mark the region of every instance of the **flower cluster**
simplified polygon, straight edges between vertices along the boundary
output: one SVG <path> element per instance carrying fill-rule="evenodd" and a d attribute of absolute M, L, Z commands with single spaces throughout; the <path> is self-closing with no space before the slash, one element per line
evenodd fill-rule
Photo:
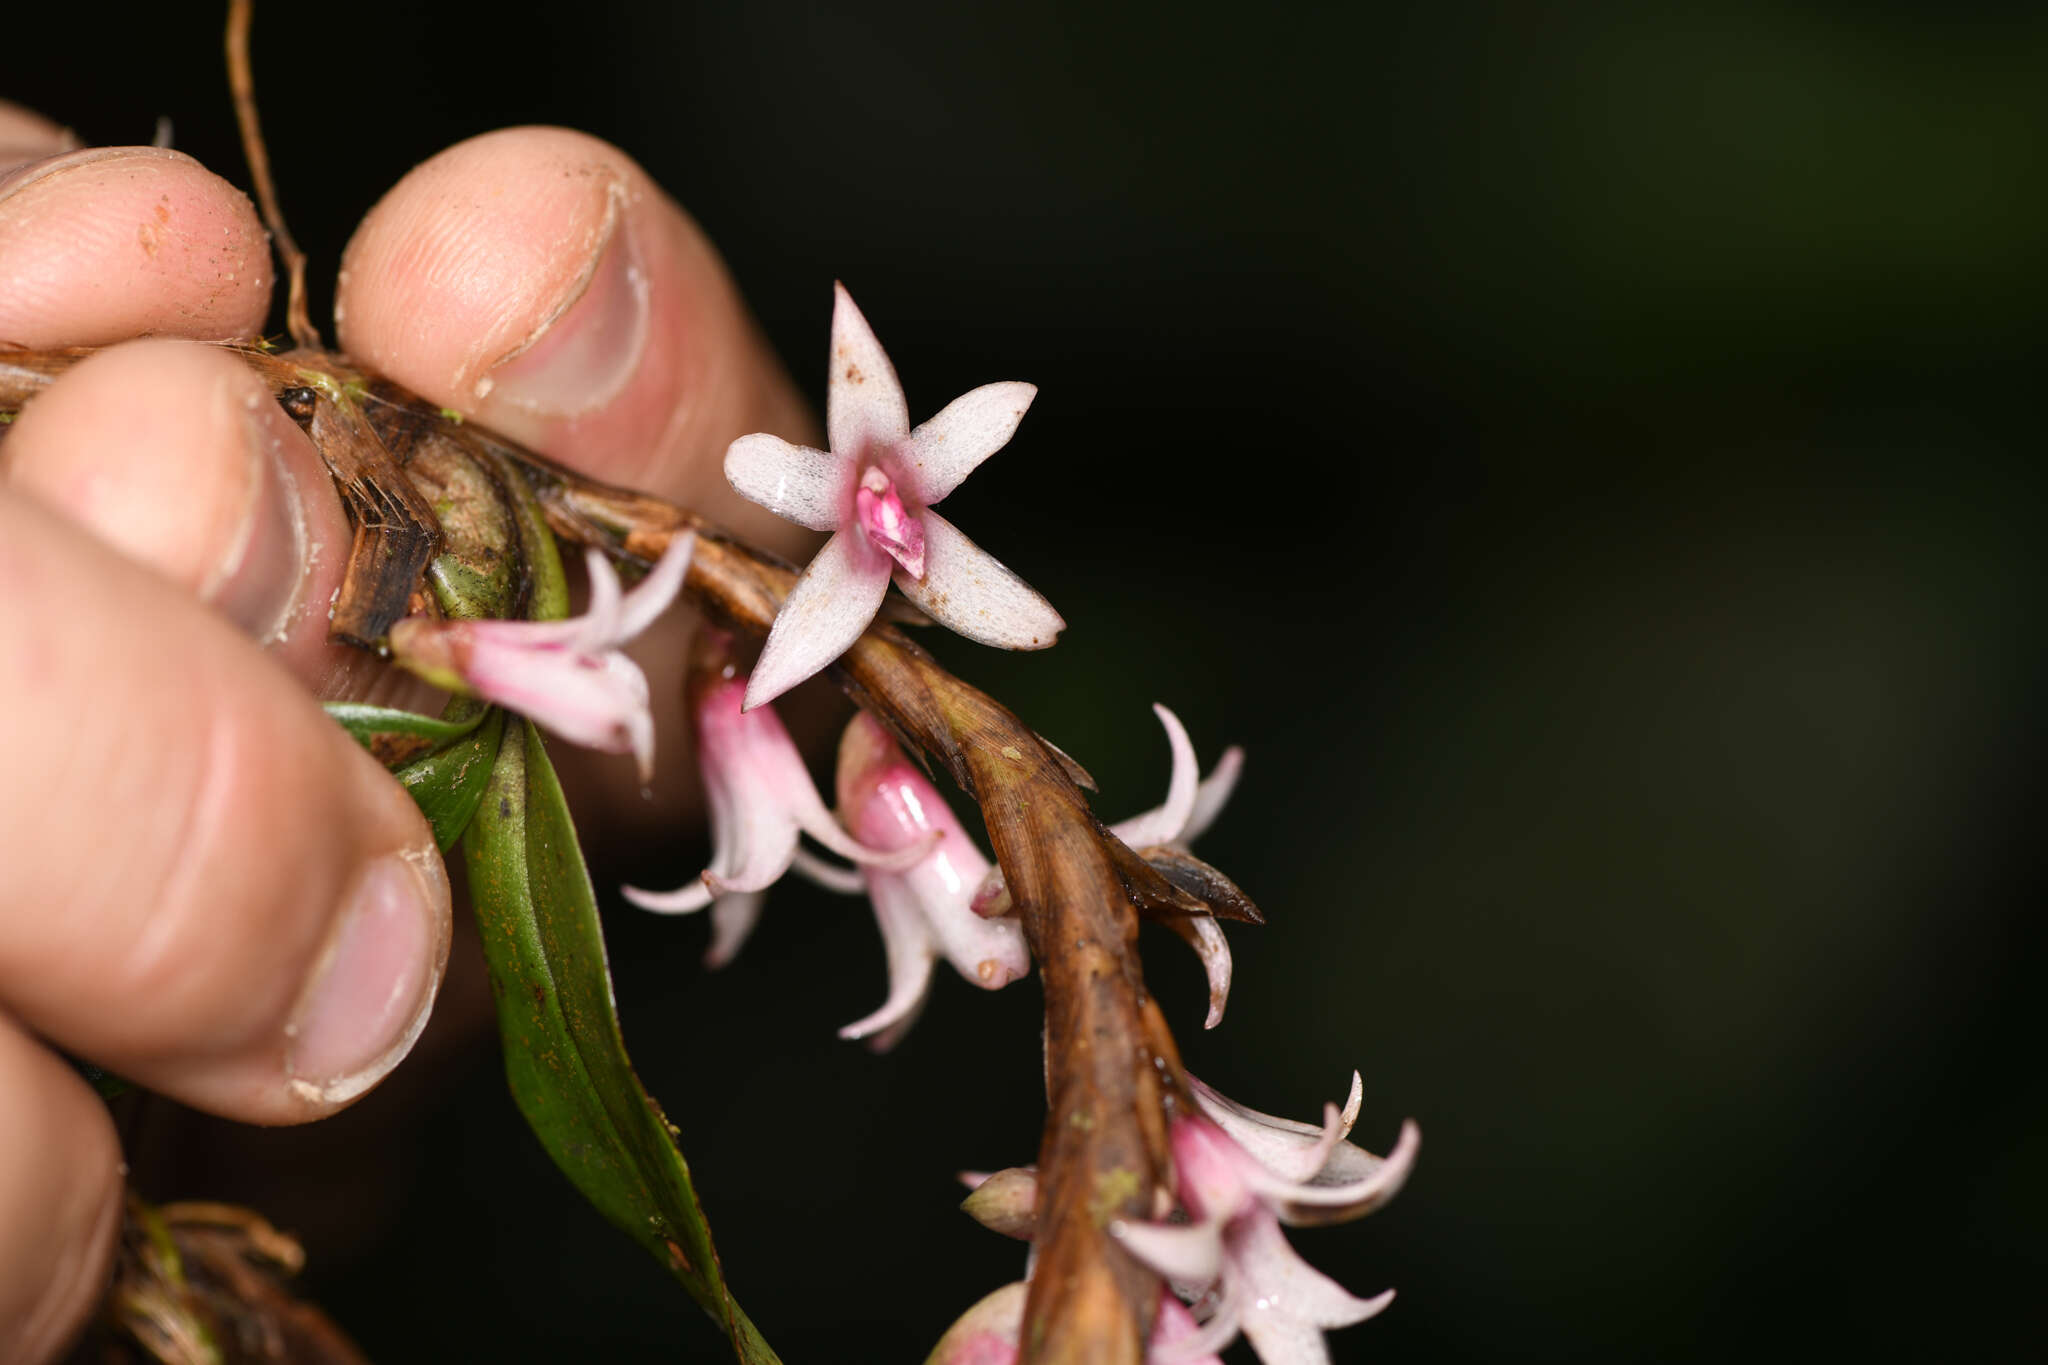
<path fill-rule="evenodd" d="M 758 920 L 766 888 L 792 870 L 837 891 L 867 895 L 883 939 L 890 985 L 882 1006 L 839 1032 L 886 1050 L 916 1021 L 941 956 L 972 984 L 994 990 L 1030 973 L 1032 961 L 1002 873 L 982 854 L 939 793 L 875 718 L 857 713 L 839 744 L 834 811 L 820 795 L 770 702 L 850 649 L 882 606 L 891 582 L 928 617 L 978 641 L 1017 650 L 1048 647 L 1065 624 L 1045 600 L 931 509 L 1013 435 L 1036 392 L 1028 383 L 995 383 L 971 391 L 913 430 L 893 365 L 843 286 L 835 290 L 827 411 L 828 451 L 757 433 L 731 443 L 725 472 L 738 492 L 790 520 L 831 535 L 782 603 L 751 677 L 739 668 L 725 632 L 698 632 L 687 695 L 710 809 L 714 853 L 699 878 L 669 893 L 624 888 L 631 902 L 667 914 L 712 909 L 711 966 L 731 961 Z M 1367 1214 L 1398 1192 L 1414 1161 L 1419 1131 L 1409 1122 L 1385 1158 L 1349 1143 L 1362 1088 L 1355 1072 L 1346 1106 L 1326 1105 L 1321 1124 L 1294 1123 L 1242 1107 L 1194 1079 L 1168 1122 L 1173 1214 L 1158 1221 L 1113 1220 L 1106 1232 L 1165 1280 L 1146 1357 L 1156 1365 L 1210 1362 L 1241 1333 L 1267 1365 L 1327 1365 L 1324 1330 L 1365 1320 L 1387 1307 L 1393 1291 L 1359 1299 L 1307 1265 L 1287 1242 L 1282 1226 L 1339 1222 Z M 401 664 L 440 686 L 513 708 L 574 743 L 636 756 L 645 779 L 655 747 L 646 679 L 621 649 L 670 605 L 686 577 L 694 537 L 684 533 L 631 593 L 593 551 L 588 613 L 559 623 L 404 620 L 390 633 Z M 1217 817 L 1242 772 L 1243 752 L 1231 747 L 1205 779 L 1180 719 L 1155 704 L 1173 756 L 1166 800 L 1108 830 L 1170 879 L 1231 915 L 1258 918 L 1236 888 L 1187 849 Z M 995 1291 L 967 1312 L 941 1340 L 930 1365 L 1008 1365 L 1015 1361 L 1031 1263 L 1025 1280 Z M 1038 1182 L 1032 1167 L 975 1178 L 965 1209 L 991 1228 L 1028 1239 L 1036 1233 Z M 1219 1023 L 1231 984 L 1232 955 L 1213 914 L 1182 912 L 1167 920 L 1199 953 L 1209 982 L 1208 1028 Z M 848 866 L 804 850 L 804 833 Z"/>
<path fill-rule="evenodd" d="M 891 986 L 878 1011 L 839 1030 L 844 1039 L 869 1039 L 877 1051 L 889 1048 L 908 1030 L 928 993 L 935 959 L 944 955 L 967 981 L 994 990 L 1029 973 L 1031 960 L 1014 918 L 983 918 L 969 904 L 990 867 L 941 796 L 873 719 L 858 713 L 842 739 L 837 778 L 839 814 L 829 811 L 813 786 L 796 746 L 771 706 L 742 709 L 748 679 L 731 660 L 729 636 L 708 630 L 700 636 L 689 680 L 690 707 L 711 814 L 715 853 L 698 880 L 670 893 L 624 887 L 627 899 L 649 910 L 682 914 L 713 907 L 713 937 L 706 963 L 718 967 L 731 960 L 755 926 L 766 888 L 792 869 L 836 891 L 867 893 L 882 934 Z M 800 831 L 857 865 L 855 871 L 806 853 L 799 845 Z"/>
<path fill-rule="evenodd" d="M 689 709 L 710 810 L 714 847 L 711 863 L 697 881 L 667 893 L 624 887 L 626 899 L 652 911 L 683 914 L 713 906 L 713 937 L 706 964 L 716 967 L 731 961 L 756 923 L 765 890 L 796 864 L 826 878 L 839 871 L 800 849 L 799 832 L 853 862 L 906 867 L 924 855 L 921 846 L 893 845 L 887 850 L 870 849 L 849 836 L 818 795 L 795 745 L 773 708 L 742 709 L 747 679 L 733 661 L 731 636 L 707 627 L 696 636 L 687 685 Z"/>
<path fill-rule="evenodd" d="M 1359 1323 L 1383 1310 L 1393 1298 L 1392 1290 L 1366 1300 L 1352 1295 L 1305 1263 L 1287 1242 L 1280 1226 L 1334 1223 L 1365 1216 L 1394 1196 L 1408 1176 L 1419 1144 L 1419 1129 L 1405 1122 L 1392 1153 L 1382 1159 L 1346 1141 L 1362 1102 L 1362 1083 L 1355 1072 L 1344 1109 L 1328 1104 L 1320 1127 L 1252 1111 L 1188 1077 L 1200 1113 L 1177 1115 L 1169 1129 L 1180 1218 L 1158 1222 L 1112 1221 L 1109 1233 L 1208 1317 L 1194 1331 L 1173 1331 L 1173 1350 L 1167 1353 L 1155 1328 L 1154 1360 L 1211 1358 L 1242 1332 L 1266 1365 L 1328 1365 L 1323 1329 Z M 1035 1232 L 1036 1176 L 1030 1168 L 1015 1168 L 985 1177 L 968 1177 L 976 1188 L 962 1207 L 986 1226 L 1026 1239 Z"/>

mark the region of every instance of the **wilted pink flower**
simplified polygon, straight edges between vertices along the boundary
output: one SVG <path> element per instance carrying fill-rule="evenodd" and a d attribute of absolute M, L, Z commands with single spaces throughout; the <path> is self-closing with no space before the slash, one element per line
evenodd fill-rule
<path fill-rule="evenodd" d="M 891 985 L 882 1008 L 838 1031 L 846 1040 L 873 1037 L 877 1051 L 893 1046 L 913 1022 L 927 995 L 935 959 L 943 954 L 967 981 L 994 990 L 1028 973 L 1031 959 L 1016 921 L 975 915 L 969 904 L 989 865 L 932 784 L 909 762 L 881 725 L 864 713 L 856 715 L 843 736 L 838 759 L 837 786 L 840 818 L 861 843 L 871 849 L 915 851 L 916 862 L 900 868 L 869 861 L 855 874 L 814 868 L 805 870 L 826 885 L 842 891 L 867 890 L 883 937 Z"/>
<path fill-rule="evenodd" d="M 1049 647 L 1065 623 L 1045 599 L 930 508 L 954 490 L 980 463 L 1007 443 L 1037 390 L 1026 382 L 993 383 L 968 392 L 912 431 L 906 400 L 891 362 L 844 287 L 836 284 L 826 410 L 830 451 L 797 446 L 769 434 L 748 435 L 732 443 L 725 459 L 726 476 L 737 491 L 785 519 L 832 535 L 799 579 L 775 620 L 745 698 L 749 708 L 771 700 L 843 654 L 876 615 L 891 580 L 932 619 L 976 641 L 1011 649 Z"/>
<path fill-rule="evenodd" d="M 707 627 L 697 635 L 688 682 L 688 699 L 710 811 L 714 848 L 711 863 L 698 880 L 667 894 L 623 887 L 625 898 L 644 908 L 665 913 L 689 913 L 713 905 L 713 937 L 706 964 L 721 967 L 736 954 L 758 918 L 765 889 L 800 861 L 811 865 L 799 846 L 799 831 L 850 860 L 906 867 L 922 855 L 922 847 L 892 844 L 882 851 L 865 847 L 849 836 L 824 805 L 791 738 L 772 707 L 741 709 L 747 680 L 733 662 L 730 635 Z"/>
<path fill-rule="evenodd" d="M 1013 1365 L 1018 1357 L 1023 1312 L 1028 1294 L 1028 1282 L 1022 1281 L 1003 1286 L 976 1303 L 949 1328 L 926 1361 L 926 1365 Z M 1169 1294 L 1162 1291 L 1146 1356 L 1149 1365 L 1222 1365 L 1214 1353 L 1187 1354 L 1186 1344 L 1200 1331 L 1188 1309 Z"/>
<path fill-rule="evenodd" d="M 1235 745 L 1226 750 L 1207 778 L 1200 780 L 1193 746 L 1182 723 L 1171 710 L 1155 702 L 1153 710 L 1167 732 L 1172 758 L 1168 795 L 1163 805 L 1110 826 L 1111 833 L 1136 851 L 1166 845 L 1183 849 L 1211 826 L 1231 794 L 1242 771 L 1244 751 Z M 1233 962 L 1228 942 L 1213 915 L 1190 915 L 1175 921 L 1172 926 L 1194 949 L 1202 963 L 1209 986 L 1209 1007 L 1204 1027 L 1213 1029 L 1221 1022 L 1230 989 Z M 1000 867 L 991 867 L 971 902 L 977 914 L 1008 914 L 1012 905 Z"/>
<path fill-rule="evenodd" d="M 653 774 L 654 738 L 646 676 L 621 650 L 621 646 L 647 629 L 673 602 L 683 583 L 695 541 L 694 532 L 678 535 L 642 582 L 624 594 L 615 571 L 599 551 L 588 551 L 590 603 L 584 616 L 554 621 L 404 619 L 390 630 L 391 651 L 399 664 L 444 690 L 475 696 L 518 712 L 570 742 L 605 752 L 634 754 L 643 783 Z"/>
<path fill-rule="evenodd" d="M 1327 1104 L 1321 1128 L 1250 1111 L 1189 1078 L 1202 1113 L 1175 1117 L 1170 1132 L 1180 1202 L 1190 1223 L 1112 1222 L 1110 1230 L 1130 1253 L 1184 1290 L 1213 1297 L 1215 1307 L 1200 1331 L 1177 1349 L 1189 1353 L 1220 1350 L 1242 1330 L 1266 1365 L 1328 1365 L 1322 1329 L 1361 1322 L 1386 1308 L 1393 1291 L 1360 1300 L 1303 1262 L 1284 1238 L 1280 1225 L 1337 1222 L 1366 1215 L 1392 1197 L 1406 1180 L 1420 1139 L 1415 1124 L 1405 1122 L 1395 1148 L 1384 1160 L 1344 1141 L 1357 1116 L 1362 1089 L 1356 1072 L 1344 1111 Z"/>

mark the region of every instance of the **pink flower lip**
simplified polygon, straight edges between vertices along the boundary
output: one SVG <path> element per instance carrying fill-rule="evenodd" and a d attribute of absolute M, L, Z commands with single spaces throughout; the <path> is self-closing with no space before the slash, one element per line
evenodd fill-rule
<path fill-rule="evenodd" d="M 894 482 L 878 465 L 868 465 L 855 491 L 855 508 L 858 521 L 868 538 L 891 556 L 911 577 L 921 580 L 925 577 L 925 537 L 922 522 L 905 507 Z"/>

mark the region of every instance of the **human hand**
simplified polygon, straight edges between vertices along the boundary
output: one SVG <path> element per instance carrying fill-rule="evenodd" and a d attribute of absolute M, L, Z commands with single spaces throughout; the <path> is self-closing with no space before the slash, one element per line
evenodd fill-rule
<path fill-rule="evenodd" d="M 0 1359 L 42 1361 L 59 1351 L 98 1298 L 119 1214 L 121 1154 L 102 1104 L 52 1049 L 85 1057 L 188 1104 L 255 1123 L 295 1123 L 333 1113 L 401 1061 L 424 1021 L 448 950 L 448 883 L 427 828 L 401 789 L 316 708 L 314 698 L 389 697 L 405 680 L 326 640 L 325 611 L 345 563 L 351 532 L 315 449 L 231 353 L 186 342 L 251 337 L 263 326 L 274 276 L 261 227 L 244 196 L 185 156 L 144 147 L 66 151 L 55 125 L 0 105 L 0 341 L 29 347 L 120 344 L 79 364 L 27 407 L 0 445 L 0 733 L 12 776 L 0 804 L 0 1268 Z M 344 257 L 337 309 L 341 346 L 360 363 L 586 472 L 694 505 L 748 537 L 795 552 L 786 527 L 731 495 L 718 470 L 726 442 L 750 430 L 814 440 L 810 421 L 699 231 L 620 151 L 574 132 L 518 128 L 465 142 L 414 170 L 369 214 Z M 673 637 L 649 641 L 655 695 L 673 699 L 683 650 Z M 678 710 L 662 722 L 664 787 L 686 785 Z"/>

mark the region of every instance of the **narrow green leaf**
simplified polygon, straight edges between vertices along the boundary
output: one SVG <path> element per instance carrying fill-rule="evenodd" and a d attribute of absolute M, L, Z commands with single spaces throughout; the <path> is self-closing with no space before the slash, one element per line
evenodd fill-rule
<path fill-rule="evenodd" d="M 505 712 L 489 707 L 487 721 L 454 742 L 398 770 L 394 776 L 405 786 L 431 825 L 441 852 L 448 852 L 464 832 L 483 797 L 501 744 Z"/>
<path fill-rule="evenodd" d="M 522 1112 L 554 1161 L 598 1210 L 657 1258 L 725 1330 L 744 1365 L 768 1365 L 778 1359 L 732 1298 L 672 1128 L 634 1074 L 620 1034 L 593 892 L 565 802 L 537 731 L 518 718 L 508 718 L 487 789 L 463 840 L 472 898 L 486 950 L 511 1090 Z"/>
<path fill-rule="evenodd" d="M 437 745 L 461 738 L 476 730 L 485 712 L 480 708 L 450 708 L 459 719 L 446 719 L 409 711 L 354 702 L 329 702 L 324 704 L 325 711 L 337 721 L 361 744 L 374 752 L 374 740 L 379 734 L 426 740 Z"/>

